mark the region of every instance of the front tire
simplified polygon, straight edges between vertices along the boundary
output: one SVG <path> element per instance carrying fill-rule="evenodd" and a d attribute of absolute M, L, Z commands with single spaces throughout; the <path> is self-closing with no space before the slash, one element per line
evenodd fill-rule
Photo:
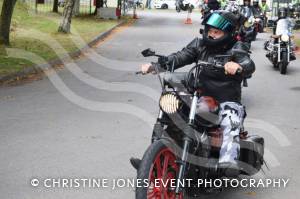
<path fill-rule="evenodd" d="M 167 4 L 163 4 L 161 7 L 161 9 L 168 9 L 168 5 Z"/>
<path fill-rule="evenodd" d="M 287 59 L 288 61 L 287 56 L 287 52 L 283 52 L 282 55 L 282 62 L 279 63 L 279 67 L 281 75 L 282 74 L 286 74 L 288 62 Z"/>
<path fill-rule="evenodd" d="M 167 183 L 166 188 L 161 182 L 163 179 L 163 183 L 170 182 L 170 179 L 176 179 L 179 169 L 179 165 L 175 162 L 176 160 L 175 150 L 172 148 L 172 144 L 169 140 L 161 139 L 154 142 L 149 146 L 144 155 L 141 163 L 139 168 L 137 172 L 137 179 L 141 179 L 143 183 L 145 180 L 148 182 L 147 186 L 142 186 L 136 187 L 136 199 L 152 199 L 161 198 L 174 199 L 176 198 L 175 189 L 174 187 L 170 187 L 170 183 Z M 153 186 L 156 179 L 160 182 L 160 186 Z M 183 198 L 182 192 L 179 196 L 179 199 Z"/>

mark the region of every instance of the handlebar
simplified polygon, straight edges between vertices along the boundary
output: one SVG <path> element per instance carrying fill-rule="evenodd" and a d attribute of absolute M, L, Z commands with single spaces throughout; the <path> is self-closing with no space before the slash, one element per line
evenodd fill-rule
<path fill-rule="evenodd" d="M 217 63 L 212 63 L 201 61 L 196 65 L 201 65 L 205 67 L 210 67 L 218 69 L 224 69 L 224 65 L 221 64 L 216 62 Z M 161 68 L 159 63 L 157 63 L 151 62 L 152 66 L 154 66 L 156 74 L 157 73 L 158 73 L 164 70 L 161 69 L 163 68 Z M 242 69 L 240 67 L 236 72 L 237 74 L 241 74 L 242 73 Z M 134 73 L 137 75 L 140 74 L 144 74 L 143 73 L 142 71 L 138 71 Z"/>
<path fill-rule="evenodd" d="M 200 65 L 207 67 L 210 67 L 218 69 L 224 69 L 224 65 L 221 64 L 216 62 L 217 63 L 211 63 L 202 61 L 197 64 Z M 241 74 L 242 73 L 242 69 L 241 68 L 237 68 L 239 69 L 235 72 L 238 74 Z"/>

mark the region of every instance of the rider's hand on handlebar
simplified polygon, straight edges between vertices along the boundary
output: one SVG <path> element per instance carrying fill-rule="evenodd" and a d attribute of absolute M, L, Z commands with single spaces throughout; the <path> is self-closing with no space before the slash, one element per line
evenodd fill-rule
<path fill-rule="evenodd" d="M 149 64 L 142 64 L 141 67 L 142 74 L 146 74 L 152 72 L 156 71 L 155 70 L 154 65 L 153 67 L 151 63 L 147 63 Z"/>
<path fill-rule="evenodd" d="M 227 74 L 231 75 L 235 75 L 236 74 L 238 70 L 242 70 L 242 68 L 238 63 L 230 61 L 231 62 L 227 62 L 224 66 L 226 76 Z"/>

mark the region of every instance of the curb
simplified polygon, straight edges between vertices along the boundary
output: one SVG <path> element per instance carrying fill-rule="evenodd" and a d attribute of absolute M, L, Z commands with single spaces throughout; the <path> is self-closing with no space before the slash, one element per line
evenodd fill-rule
<path fill-rule="evenodd" d="M 52 66 L 62 64 L 67 61 L 71 61 L 73 57 L 74 58 L 77 57 L 90 48 L 96 44 L 96 43 L 105 38 L 115 29 L 125 24 L 127 22 L 125 21 L 121 21 L 121 22 L 114 26 L 110 29 L 104 32 L 97 36 L 88 43 L 83 47 L 82 48 L 75 51 L 67 54 L 68 55 L 63 55 L 63 58 L 55 58 L 57 59 L 50 60 L 46 63 L 35 65 L 28 67 L 21 71 L 14 73 L 2 76 L 0 76 L 0 85 L 5 82 L 9 81 L 13 81 L 18 79 L 22 79 L 30 74 L 39 73 L 43 73 L 42 69 L 40 68 L 44 68 L 48 66 L 48 65 Z"/>

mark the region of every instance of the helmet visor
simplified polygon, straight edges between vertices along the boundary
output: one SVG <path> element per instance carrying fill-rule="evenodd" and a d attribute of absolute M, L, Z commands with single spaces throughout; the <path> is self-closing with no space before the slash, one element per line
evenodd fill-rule
<path fill-rule="evenodd" d="M 220 30 L 228 32 L 232 31 L 234 27 L 233 24 L 222 16 L 217 13 L 213 13 L 209 18 L 207 21 L 206 25 L 208 25 Z"/>

